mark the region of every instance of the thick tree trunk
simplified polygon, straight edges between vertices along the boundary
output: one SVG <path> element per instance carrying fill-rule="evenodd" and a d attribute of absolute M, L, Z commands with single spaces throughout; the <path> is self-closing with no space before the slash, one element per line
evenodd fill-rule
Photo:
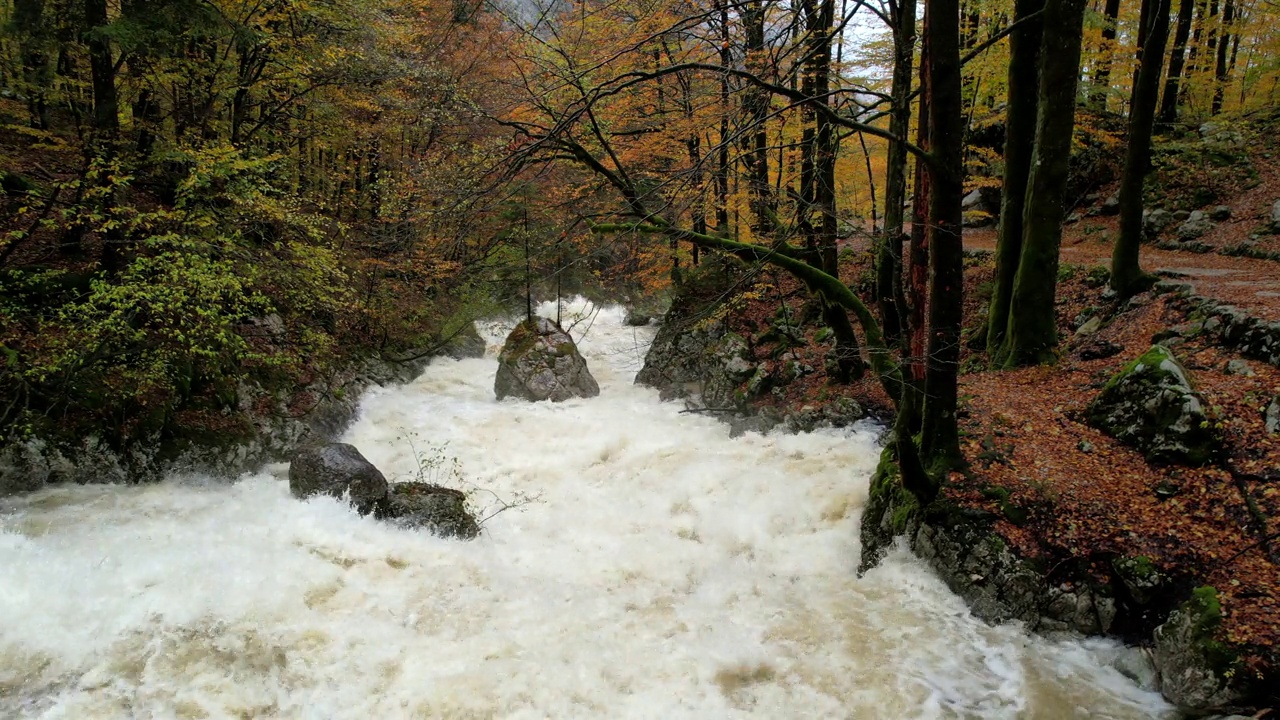
<path fill-rule="evenodd" d="M 106 0 L 85 0 L 84 5 L 85 20 L 87 28 L 86 39 L 90 58 L 95 138 L 100 142 L 112 142 L 116 137 L 119 125 L 118 114 L 118 103 L 115 80 L 116 71 L 109 41 L 104 32 L 109 22 Z"/>
<path fill-rule="evenodd" d="M 1099 51 L 1100 57 L 1092 79 L 1092 94 L 1090 98 L 1091 108 L 1100 112 L 1106 110 L 1110 91 L 1110 78 L 1115 49 L 1115 45 L 1120 5 L 1120 0 L 1106 0 L 1104 11 L 1104 24 L 1102 32 L 1102 46 Z"/>
<path fill-rule="evenodd" d="M 1023 213 L 1036 135 L 1039 57 L 1043 31 L 1042 18 L 1028 22 L 1010 36 L 1010 58 L 1008 74 L 1008 109 L 1006 117 L 1005 165 L 996 255 L 996 273 L 988 320 L 987 349 L 994 355 L 1003 342 L 1008 324 L 1011 298 L 1022 252 L 1023 232 Z M 1045 0 L 1016 0 L 1014 22 L 1019 21 L 1043 9 Z"/>
<path fill-rule="evenodd" d="M 929 97 L 930 202 L 926 233 L 929 250 L 929 313 L 924 406 L 921 448 L 927 465 L 938 477 L 961 462 L 956 414 L 962 301 L 963 253 L 961 240 L 963 172 L 963 108 L 959 46 L 959 7 L 956 0 L 931 0 L 924 29 L 929 39 L 928 84 L 923 88 Z"/>
<path fill-rule="evenodd" d="M 876 252 L 876 294 L 883 332 L 890 344 L 901 344 L 903 337 L 903 317 L 906 307 L 903 285 L 903 267 L 902 248 L 908 237 L 904 234 L 908 154 L 900 143 L 890 142 L 887 150 L 883 232 L 878 237 Z M 889 130 L 895 137 L 906 138 L 910 129 L 911 91 L 915 38 L 916 0 L 900 0 L 890 5 L 893 10 L 894 62 L 891 90 L 891 110 Z"/>
<path fill-rule="evenodd" d="M 1180 0 L 1177 23 L 1168 68 L 1168 72 L 1157 120 L 1158 125 L 1170 125 L 1176 120 L 1179 106 L 1187 44 L 1190 34 L 1193 12 L 1195 4 L 1194 0 Z"/>
<path fill-rule="evenodd" d="M 1111 268 L 1111 286 L 1122 298 L 1138 293 L 1149 285 L 1150 277 L 1140 269 L 1139 254 L 1142 237 L 1143 187 L 1150 157 L 1150 145 L 1164 48 L 1168 32 L 1170 0 L 1144 0 L 1143 16 L 1150 25 L 1147 44 L 1139 49 L 1139 74 L 1132 93 L 1128 140 L 1119 193 L 1120 212 L 1119 235 L 1113 249 Z"/>
<path fill-rule="evenodd" d="M 27 96 L 31 127 L 38 129 L 49 129 L 49 112 L 45 92 L 50 84 L 49 61 L 46 52 L 47 33 L 45 27 L 44 0 L 14 0 L 11 21 L 20 38 L 19 44 L 22 67 L 22 79 Z"/>
<path fill-rule="evenodd" d="M 1006 336 L 996 363 L 1008 367 L 1053 361 L 1057 342 L 1055 296 L 1065 196 L 1074 123 L 1075 100 L 1080 63 L 1083 22 L 1086 0 L 1047 0 L 1045 7 L 1044 26 L 1055 30 L 1044 33 L 1040 69 L 1036 134 L 1022 223 L 1022 251 L 1014 284 Z"/>

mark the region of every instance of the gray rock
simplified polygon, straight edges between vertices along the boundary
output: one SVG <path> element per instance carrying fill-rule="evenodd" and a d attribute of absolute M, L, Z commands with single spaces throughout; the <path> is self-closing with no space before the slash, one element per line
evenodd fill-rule
<path fill-rule="evenodd" d="M 1144 235 L 1150 240 L 1154 240 L 1166 229 L 1175 222 L 1173 214 L 1165 209 L 1158 208 L 1150 211 L 1144 211 L 1143 224 Z"/>
<path fill-rule="evenodd" d="M 1116 574 L 1137 603 L 1145 605 L 1158 596 L 1167 578 L 1155 566 L 1149 558 L 1140 556 L 1126 556 L 1115 559 L 1112 564 Z"/>
<path fill-rule="evenodd" d="M 1247 377 L 1256 375 L 1246 360 L 1236 358 L 1228 361 L 1224 367 L 1224 372 L 1229 375 L 1245 376 Z"/>
<path fill-rule="evenodd" d="M 652 316 L 639 310 L 634 307 L 627 307 L 625 313 L 623 321 L 626 326 L 637 327 L 648 325 L 651 320 Z"/>
<path fill-rule="evenodd" d="M 494 389 L 498 400 L 515 397 L 534 402 L 548 400 L 558 402 L 573 398 L 598 396 L 600 390 L 571 337 L 551 320 L 538 317 L 524 320 L 513 329 L 506 340 L 500 354 Z"/>
<path fill-rule="evenodd" d="M 1120 202 L 1118 193 L 1110 195 L 1100 206 L 1100 214 L 1109 216 L 1118 214 L 1120 209 Z"/>
<path fill-rule="evenodd" d="M 468 510 L 466 494 L 458 490 L 420 482 L 407 482 L 392 485 L 382 509 L 381 516 L 403 527 L 414 529 L 422 529 L 444 538 L 473 539 L 480 533 L 480 527 L 472 513 Z"/>
<path fill-rule="evenodd" d="M 1280 396 L 1272 399 L 1264 411 L 1264 421 L 1265 427 L 1268 433 L 1273 434 L 1280 431 Z"/>
<path fill-rule="evenodd" d="M 1213 221 L 1202 211 L 1197 210 L 1191 213 L 1186 220 L 1177 228 L 1177 236 L 1179 240 L 1184 242 L 1194 240 L 1199 238 L 1211 231 L 1214 227 Z"/>
<path fill-rule="evenodd" d="M 1173 217 L 1175 222 L 1183 222 L 1190 218 L 1192 212 L 1185 210 L 1178 210 L 1173 212 Z"/>
<path fill-rule="evenodd" d="M 1211 220 L 1219 222 L 1230 219 L 1232 212 L 1229 206 L 1223 205 L 1217 205 L 1209 210 L 1208 215 Z"/>
<path fill-rule="evenodd" d="M 1101 316 L 1095 315 L 1089 319 L 1076 330 L 1076 336 L 1088 336 L 1096 333 L 1102 328 L 1103 320 Z"/>
<path fill-rule="evenodd" d="M 457 360 L 483 357 L 487 348 L 487 344 L 476 328 L 474 322 L 467 322 L 447 341 L 442 349 L 443 354 Z"/>
<path fill-rule="evenodd" d="M 1154 661 L 1160 673 L 1160 690 L 1167 699 L 1184 709 L 1196 712 L 1210 712 L 1231 706 L 1244 696 L 1235 679 L 1229 671 L 1234 659 L 1224 645 L 1215 641 L 1215 634 L 1221 622 L 1221 611 L 1216 592 L 1212 587 L 1202 587 L 1194 591 L 1191 599 L 1179 606 L 1155 632 Z"/>
<path fill-rule="evenodd" d="M 1088 408 L 1088 418 L 1091 425 L 1142 451 L 1149 461 L 1172 462 L 1201 465 L 1215 455 L 1221 446 L 1221 440 L 1214 428 L 1214 420 L 1200 395 L 1193 389 L 1188 373 L 1165 346 L 1155 345 L 1139 358 L 1130 363 L 1111 379 Z"/>
<path fill-rule="evenodd" d="M 1243 145 L 1245 141 L 1243 134 L 1238 130 L 1222 122 L 1212 121 L 1201 124 L 1199 128 L 1200 137 L 1208 142 L 1237 146 Z"/>
<path fill-rule="evenodd" d="M 1270 218 L 1270 222 L 1273 230 L 1280 232 L 1280 200 L 1276 200 L 1271 209 Z"/>
<path fill-rule="evenodd" d="M 342 443 L 330 443 L 302 448 L 293 457 L 288 474 L 290 490 L 294 497 L 304 499 L 321 494 L 337 498 L 349 497 L 351 504 L 363 515 L 373 512 L 380 506 L 387 496 L 388 484 L 381 472 L 364 458 L 353 445 Z"/>

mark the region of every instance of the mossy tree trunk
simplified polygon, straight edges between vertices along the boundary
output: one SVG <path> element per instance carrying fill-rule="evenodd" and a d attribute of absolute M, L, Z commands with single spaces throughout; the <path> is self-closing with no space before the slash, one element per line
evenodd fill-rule
<path fill-rule="evenodd" d="M 1040 62 L 1035 140 L 1023 211 L 1021 252 L 1015 277 L 1004 339 L 994 359 L 995 365 L 1007 367 L 1041 363 L 1053 360 L 1057 343 L 1055 300 L 1059 250 L 1075 112 L 1077 83 L 1079 73 L 1085 0 L 1046 0 L 1043 26 L 1054 30 L 1044 33 Z"/>
<path fill-rule="evenodd" d="M 1010 58 L 1008 74 L 1008 108 L 1006 118 L 1005 163 L 996 254 L 996 273 L 988 318 L 987 349 L 993 354 L 1001 347 L 1009 321 L 1010 303 L 1022 249 L 1024 203 L 1035 141 L 1038 83 L 1037 71 L 1043 27 L 1042 19 L 1024 20 L 1031 14 L 1042 10 L 1045 0 L 1016 0 L 1014 22 L 1025 21 L 1024 25 L 1010 36 Z"/>
<path fill-rule="evenodd" d="M 1122 297 L 1129 297 L 1149 287 L 1153 278 L 1141 269 L 1139 259 L 1142 235 L 1143 186 L 1150 159 L 1150 145 L 1165 44 L 1168 33 L 1170 0 L 1144 0 L 1142 21 L 1147 27 L 1145 45 L 1139 48 L 1139 69 L 1131 97 L 1128 139 L 1119 193 L 1119 234 L 1113 249 L 1111 265 L 1111 287 Z"/>

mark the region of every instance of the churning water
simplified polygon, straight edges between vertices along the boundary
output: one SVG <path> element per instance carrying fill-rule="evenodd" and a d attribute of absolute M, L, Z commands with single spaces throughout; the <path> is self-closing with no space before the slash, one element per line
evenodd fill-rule
<path fill-rule="evenodd" d="M 393 479 L 415 472 L 414 453 L 455 460 L 482 505 L 533 500 L 492 517 L 477 542 L 449 541 L 363 519 L 332 499 L 292 500 L 280 465 L 230 483 L 178 476 L 158 485 L 62 487 L 0 501 L 0 717 L 89 718 L 655 718 L 1147 718 L 1168 713 L 1161 701 L 1115 668 L 1140 666 L 1130 651 L 1102 641 L 1049 642 L 1012 626 L 988 628 L 907 552 L 892 553 L 883 566 L 858 580 L 857 524 L 876 454 L 874 429 L 730 438 L 725 426 L 630 384 L 652 331 L 623 327 L 620 309 L 607 308 L 574 328 L 603 391 L 600 397 L 557 404 L 496 403 L 493 396 L 494 359 L 436 360 L 416 383 L 367 393 L 360 418 L 345 437 Z M 432 473 L 451 482 L 447 464 Z M 486 328 L 496 343 L 503 328 Z"/>

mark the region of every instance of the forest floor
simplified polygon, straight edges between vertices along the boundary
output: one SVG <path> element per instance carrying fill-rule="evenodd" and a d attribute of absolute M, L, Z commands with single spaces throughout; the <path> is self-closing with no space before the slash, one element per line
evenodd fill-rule
<path fill-rule="evenodd" d="M 989 371 L 984 351 L 966 346 L 962 354 L 961 429 L 967 468 L 954 474 L 944 492 L 948 499 L 1000 515 L 996 530 L 1024 556 L 1042 559 L 1051 567 L 1090 571 L 1105 583 L 1115 557 L 1146 557 L 1183 596 L 1195 587 L 1210 585 L 1219 591 L 1225 638 L 1241 655 L 1245 672 L 1274 673 L 1280 660 L 1280 435 L 1267 432 L 1263 409 L 1280 394 L 1280 368 L 1244 357 L 1200 331 L 1182 294 L 1157 289 L 1120 306 L 1103 295 L 1117 219 L 1095 214 L 1065 228 L 1057 299 L 1062 353 L 1056 364 L 1010 371 Z M 1140 453 L 1086 424 L 1085 409 L 1109 378 L 1158 340 L 1171 346 L 1221 423 L 1227 449 L 1222 458 L 1202 468 L 1150 465 Z M 1232 216 L 1200 240 L 1200 253 L 1143 246 L 1142 267 L 1190 288 L 1192 294 L 1235 306 L 1260 319 L 1280 322 L 1280 261 L 1220 254 L 1267 225 L 1271 206 L 1280 196 L 1280 167 L 1262 166 L 1258 185 L 1231 201 Z M 831 385 L 817 372 L 799 379 L 760 402 L 794 409 L 846 396 L 887 415 L 890 404 L 873 373 L 850 385 Z M 994 228 L 966 231 L 965 338 L 984 324 L 994 270 Z M 767 275 L 756 282 L 771 288 L 744 313 L 750 328 L 766 326 L 784 302 L 800 313 L 807 295 L 783 276 Z M 865 241 L 851 246 L 845 278 L 867 285 Z M 823 345 L 812 342 L 794 351 L 807 364 L 821 369 Z M 1097 332 L 1076 334 L 1083 318 L 1094 313 L 1107 320 Z M 1264 232 L 1253 245 L 1280 248 L 1280 236 Z M 1008 519 L 1010 507 L 1019 508 L 1015 521 Z"/>
<path fill-rule="evenodd" d="M 1182 587 L 1210 585 L 1219 590 L 1226 641 L 1240 649 L 1249 672 L 1275 671 L 1280 643 L 1280 436 L 1267 430 L 1263 411 L 1280 393 L 1280 368 L 1245 357 L 1198 330 L 1179 294 L 1152 291 L 1119 308 L 1104 298 L 1101 269 L 1108 266 L 1118 218 L 1093 216 L 1064 228 L 1058 303 L 1062 355 L 1055 365 L 999 372 L 982 369 L 986 358 L 966 348 L 968 371 L 961 379 L 964 449 L 970 469 L 955 475 L 946 492 L 953 500 L 999 513 L 1001 505 L 1028 509 L 1025 522 L 999 521 L 998 532 L 1027 557 L 1085 562 L 1104 579 L 1113 558 L 1142 556 Z M 1192 375 L 1196 386 L 1221 421 L 1227 451 L 1219 461 L 1202 468 L 1151 465 L 1140 454 L 1085 423 L 1085 409 L 1109 378 L 1163 335 Z M 1143 246 L 1142 267 L 1190 288 L 1189 293 L 1240 308 L 1259 320 L 1280 321 L 1280 262 L 1268 258 L 1223 255 L 1268 223 L 1271 206 L 1280 196 L 1280 167 L 1262 166 L 1258 184 L 1227 203 L 1233 214 L 1200 239 L 1200 253 Z M 967 319 L 982 315 L 994 268 L 995 232 L 991 228 L 966 232 L 965 251 L 979 257 L 967 270 Z M 1108 320 L 1097 333 L 1077 334 L 1082 312 L 1096 311 Z M 1263 233 L 1254 247 L 1280 246 L 1279 236 Z"/>

